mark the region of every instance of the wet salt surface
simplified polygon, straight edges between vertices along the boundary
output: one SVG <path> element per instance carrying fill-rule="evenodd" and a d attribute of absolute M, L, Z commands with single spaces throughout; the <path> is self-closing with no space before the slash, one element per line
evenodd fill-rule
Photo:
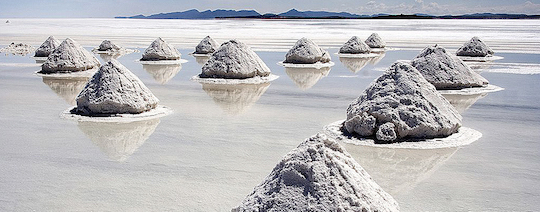
<path fill-rule="evenodd" d="M 245 86 L 220 88 L 210 87 L 191 81 L 191 77 L 200 73 L 202 67 L 188 53 L 192 52 L 195 45 L 180 50 L 187 62 L 178 67 L 145 69 L 143 65 L 134 61 L 141 57 L 141 52 L 121 56 L 118 60 L 140 78 L 164 104 L 175 112 L 159 119 L 129 123 L 84 123 L 60 118 L 60 114 L 73 104 L 73 97 L 82 89 L 79 81 L 57 80 L 53 82 L 33 74 L 40 68 L 31 56 L 0 55 L 0 168 L 0 211 L 25 211 L 29 210 L 52 211 L 77 210 L 146 211 L 150 210 L 227 211 L 235 206 L 259 184 L 281 158 L 306 138 L 321 130 L 323 126 L 345 118 L 347 106 L 387 67 L 396 60 L 409 60 L 418 54 L 417 50 L 388 51 L 377 63 L 367 63 L 359 70 L 352 71 L 334 54 L 342 43 L 338 41 L 329 51 L 335 65 L 323 75 L 314 71 L 315 77 L 308 76 L 310 72 L 294 73 L 276 63 L 284 59 L 287 48 L 281 52 L 255 51 L 279 78 L 261 87 Z M 463 126 L 479 131 L 483 136 L 477 141 L 465 147 L 434 150 L 404 150 L 367 147 L 344 144 L 349 153 L 368 171 L 378 183 L 398 201 L 403 211 L 523 211 L 540 209 L 540 203 L 536 201 L 540 195 L 540 142 L 540 111 L 539 74 L 515 74 L 524 63 L 539 66 L 540 54 L 495 53 L 505 58 L 491 63 L 495 65 L 502 64 L 509 68 L 518 67 L 510 72 L 491 72 L 489 67 L 480 73 L 493 84 L 506 89 L 490 93 L 463 107 Z M 106 38 L 107 34 L 101 34 L 94 40 L 78 39 L 89 50 Z M 15 29 L 11 38 L 1 35 L 0 40 L 18 37 L 30 40 L 38 46 L 42 38 L 29 38 L 19 35 Z M 293 22 L 304 30 L 318 25 Z M 332 30 L 341 26 L 340 22 L 324 26 Z M 138 50 L 143 50 L 152 40 L 144 41 Z M 167 80 L 155 77 L 157 73 L 163 74 Z M 135 36 L 127 41 L 144 40 Z M 455 43 L 457 47 L 470 38 Z M 517 28 L 516 33 L 528 33 Z M 468 34 L 458 29 L 455 33 Z M 486 24 L 485 29 L 496 27 Z M 243 25 L 252 22 L 237 22 Z M 292 46 L 295 40 L 287 41 Z"/>

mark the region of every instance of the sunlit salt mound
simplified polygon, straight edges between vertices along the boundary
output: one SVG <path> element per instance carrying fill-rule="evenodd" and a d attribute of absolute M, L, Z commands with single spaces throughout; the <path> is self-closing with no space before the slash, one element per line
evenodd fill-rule
<path fill-rule="evenodd" d="M 194 54 L 210 54 L 214 52 L 219 48 L 219 44 L 213 39 L 209 36 L 207 36 L 196 46 Z"/>
<path fill-rule="evenodd" d="M 454 59 L 450 54 L 448 54 L 444 48 L 437 45 L 427 47 L 423 50 L 412 60 L 411 64 L 431 83 L 438 89 L 444 90 L 445 89 L 457 89 L 486 86 L 489 82 L 484 78 L 470 69 L 464 62 L 457 58 Z"/>
<path fill-rule="evenodd" d="M 230 40 L 230 41 L 223 43 L 217 51 L 213 53 L 210 59 L 206 62 L 202 68 L 202 73 L 198 76 L 201 78 L 214 78 L 237 79 L 243 79 L 255 77 L 265 77 L 270 75 L 271 71 L 255 52 L 245 44 L 237 40 Z"/>
<path fill-rule="evenodd" d="M 409 138 L 418 139 L 442 137 L 448 136 L 458 131 L 461 126 L 461 116 L 451 104 L 440 94 L 436 90 L 416 69 L 407 63 L 403 62 L 396 62 L 368 87 L 361 96 L 350 104 L 347 110 L 347 119 L 344 124 L 346 130 L 350 133 L 356 134 L 362 137 L 374 137 L 381 142 L 396 142 L 400 140 Z"/>
<path fill-rule="evenodd" d="M 481 57 L 490 56 L 494 54 L 493 50 L 477 37 L 475 36 L 458 49 L 456 53 L 457 57 L 458 56 Z"/>
<path fill-rule="evenodd" d="M 329 53 L 325 50 L 321 48 L 316 44 L 308 38 L 302 38 L 297 41 L 293 47 L 289 50 L 285 57 L 286 57 L 284 63 L 303 64 L 313 64 L 318 62 L 325 63 L 330 62 L 331 59 Z"/>
<path fill-rule="evenodd" d="M 286 155 L 276 166 L 260 185 L 256 186 L 253 192 L 244 199 L 240 206 L 232 210 L 236 212 L 249 211 L 376 211 L 382 212 L 391 211 L 399 211 L 398 203 L 375 182 L 370 176 L 351 156 L 341 145 L 323 135 L 317 135 L 305 141 Z"/>
<path fill-rule="evenodd" d="M 120 47 L 108 40 L 107 40 L 102 41 L 102 42 L 97 49 L 99 51 L 105 51 L 114 52 L 119 51 L 123 48 Z"/>
<path fill-rule="evenodd" d="M 339 51 L 339 53 L 350 54 L 365 54 L 370 53 L 371 49 L 366 43 L 361 40 L 356 36 L 354 36 L 348 40 L 345 44 L 343 44 Z"/>
<path fill-rule="evenodd" d="M 111 60 L 102 66 L 96 73 L 77 97 L 77 106 L 73 112 L 80 115 L 91 116 L 98 116 L 101 114 L 138 114 L 156 108 L 159 101 L 137 76 L 136 76 L 116 60 Z"/>
<path fill-rule="evenodd" d="M 83 48 L 80 44 L 73 40 L 69 38 L 67 38 L 49 55 L 46 61 L 42 64 L 42 68 L 41 73 L 73 72 L 84 71 L 90 69 L 99 67 L 100 63 L 96 57 L 92 54 Z"/>
<path fill-rule="evenodd" d="M 35 52 L 34 58 L 35 57 L 48 57 L 60 44 L 60 42 L 53 36 L 51 36 L 47 38 Z"/>
<path fill-rule="evenodd" d="M 153 41 L 150 45 L 145 51 L 142 56 L 142 61 L 148 61 L 169 60 L 177 60 L 181 58 L 181 55 L 176 48 L 164 41 L 162 38 L 158 37 L 155 41 Z"/>
<path fill-rule="evenodd" d="M 382 48 L 386 47 L 386 42 L 382 40 L 382 38 L 376 33 L 372 33 L 366 40 L 365 42 L 369 47 L 374 48 Z"/>

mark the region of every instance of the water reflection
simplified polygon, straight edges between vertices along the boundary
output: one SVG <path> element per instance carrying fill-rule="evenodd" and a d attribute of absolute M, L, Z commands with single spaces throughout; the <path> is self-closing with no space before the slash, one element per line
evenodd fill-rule
<path fill-rule="evenodd" d="M 306 90 L 314 86 L 319 80 L 328 75 L 331 69 L 330 67 L 323 67 L 319 69 L 315 68 L 292 68 L 289 67 L 285 68 L 286 73 L 289 77 L 300 89 L 305 90 Z"/>
<path fill-rule="evenodd" d="M 264 94 L 271 83 L 251 84 L 239 84 L 235 85 L 223 84 L 216 84 L 202 83 L 202 88 L 214 101 L 218 105 L 226 112 L 234 115 L 239 114 L 246 110 L 259 100 L 262 95 Z"/>
<path fill-rule="evenodd" d="M 43 77 L 42 79 L 43 83 L 47 85 L 52 90 L 60 97 L 64 99 L 68 104 L 72 105 L 76 105 L 76 98 L 78 95 L 84 88 L 87 83 L 89 78 L 57 78 Z"/>
<path fill-rule="evenodd" d="M 119 52 L 114 52 L 109 53 L 98 53 L 98 54 L 102 59 L 105 62 L 110 61 L 112 59 L 117 59 L 122 56 L 126 54 L 125 53 Z"/>
<path fill-rule="evenodd" d="M 182 66 L 181 64 L 143 64 L 143 69 L 149 73 L 150 74 L 151 74 L 155 81 L 156 81 L 161 84 L 165 84 L 169 81 L 181 70 Z"/>
<path fill-rule="evenodd" d="M 93 143 L 100 148 L 102 152 L 106 154 L 111 160 L 120 161 L 124 161 L 132 155 L 149 137 L 153 133 L 160 122 L 159 118 L 156 119 L 126 123 L 116 123 L 94 122 L 79 122 L 78 125 L 79 129 L 90 138 Z"/>
<path fill-rule="evenodd" d="M 197 55 L 193 55 L 193 57 L 195 57 L 197 63 L 201 65 L 203 65 L 210 59 L 210 55 L 201 56 Z"/>
<path fill-rule="evenodd" d="M 417 149 L 395 149 L 361 146 L 350 144 L 344 144 L 346 149 L 352 156 L 372 177 L 384 190 L 393 195 L 409 191 L 422 181 L 429 178 L 434 172 L 458 150 L 458 148 L 452 148 L 430 149 L 423 150 Z"/>
<path fill-rule="evenodd" d="M 464 112 L 470 107 L 478 100 L 487 96 L 487 93 L 483 93 L 481 94 L 468 95 L 452 94 L 442 94 L 457 110 L 461 115 Z"/>
<path fill-rule="evenodd" d="M 491 68 L 493 64 L 492 61 L 488 61 L 486 62 L 466 62 L 466 63 L 473 71 L 478 72 L 478 73 Z"/>
<path fill-rule="evenodd" d="M 386 53 L 382 53 L 375 57 L 365 58 L 340 57 L 339 58 L 340 62 L 348 69 L 352 72 L 356 73 L 363 69 L 368 63 L 372 65 L 376 65 L 378 63 L 384 58 L 385 54 Z"/>

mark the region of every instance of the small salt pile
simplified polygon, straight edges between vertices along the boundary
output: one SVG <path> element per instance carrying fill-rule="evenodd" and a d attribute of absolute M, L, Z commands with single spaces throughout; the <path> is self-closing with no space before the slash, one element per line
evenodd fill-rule
<path fill-rule="evenodd" d="M 51 36 L 47 38 L 35 52 L 34 58 L 35 57 L 48 57 L 60 44 L 60 42 L 53 36 Z"/>
<path fill-rule="evenodd" d="M 142 56 L 142 61 L 148 61 L 169 60 L 179 60 L 181 57 L 181 55 L 176 48 L 166 42 L 161 38 L 160 37 L 153 41 L 150 45 L 145 51 Z"/>
<path fill-rule="evenodd" d="M 42 66 L 41 73 L 48 74 L 46 73 L 71 72 L 83 71 L 99 67 L 100 63 L 98 59 L 92 54 L 86 50 L 78 43 L 70 38 L 66 38 L 49 56 Z"/>
<path fill-rule="evenodd" d="M 377 33 L 373 33 L 366 39 L 365 43 L 371 48 L 385 48 L 386 46 L 386 42 L 382 40 L 382 39 Z"/>
<path fill-rule="evenodd" d="M 213 39 L 209 36 L 207 36 L 196 46 L 194 54 L 210 54 L 214 52 L 219 48 L 219 44 Z"/>
<path fill-rule="evenodd" d="M 307 38 L 302 38 L 297 41 L 293 47 L 289 50 L 285 57 L 287 57 L 283 63 L 304 64 L 313 64 L 318 62 L 323 63 L 328 63 L 331 59 L 329 53 L 325 50 L 321 48 L 311 40 Z"/>
<path fill-rule="evenodd" d="M 370 53 L 371 49 L 366 43 L 361 40 L 356 36 L 352 36 L 347 42 L 343 44 L 339 51 L 339 53 L 346 54 L 366 54 Z"/>
<path fill-rule="evenodd" d="M 475 37 L 472 38 L 457 50 L 456 55 L 458 56 L 479 57 L 483 57 L 490 56 L 494 54 L 493 50 L 489 47 L 479 38 L 475 36 Z"/>

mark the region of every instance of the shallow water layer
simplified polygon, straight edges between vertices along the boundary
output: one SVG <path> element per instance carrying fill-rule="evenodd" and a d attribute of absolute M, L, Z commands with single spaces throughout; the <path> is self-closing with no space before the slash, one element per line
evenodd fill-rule
<path fill-rule="evenodd" d="M 334 54 L 340 46 L 328 43 L 329 50 L 336 65 L 329 70 L 296 72 L 277 65 L 284 57 L 284 51 L 255 51 L 279 79 L 260 86 L 245 86 L 217 88 L 190 81 L 191 77 L 201 72 L 201 65 L 189 54 L 193 47 L 179 49 L 188 62 L 178 66 L 148 66 L 134 62 L 142 56 L 140 52 L 122 56 L 117 59 L 141 79 L 165 105 L 173 109 L 173 114 L 157 119 L 126 124 L 96 123 L 80 123 L 59 118 L 61 113 L 74 104 L 74 98 L 81 89 L 80 80 L 48 80 L 33 74 L 40 68 L 32 58 L 1 54 L 0 59 L 0 166 L 0 211 L 66 211 L 73 210 L 150 211 L 176 210 L 187 211 L 227 211 L 238 204 L 271 170 L 284 155 L 306 138 L 320 131 L 324 125 L 345 118 L 347 106 L 387 67 L 396 60 L 411 59 L 417 54 L 417 50 L 390 51 L 373 62 L 341 60 Z M 483 132 L 483 137 L 471 145 L 460 148 L 433 150 L 393 150 L 344 145 L 351 154 L 383 188 L 394 196 L 403 211 L 525 211 L 539 209 L 540 174 L 540 111 L 539 74 L 515 74 L 523 64 L 540 65 L 540 54 L 500 53 L 505 59 L 493 62 L 495 67 L 507 66 L 514 68 L 511 72 L 491 71 L 489 66 L 480 73 L 493 84 L 506 89 L 469 100 L 455 99 L 456 105 L 465 102 L 461 109 L 465 126 Z M 351 23 L 336 21 L 320 25 L 304 21 L 284 24 L 300 26 L 305 29 L 338 28 Z M 40 36 L 26 37 L 21 32 L 0 30 L 0 40 L 23 38 L 37 45 L 42 41 Z M 110 35 L 103 30 L 95 33 L 93 39 L 80 38 L 89 50 Z M 156 33 L 122 36 L 124 43 L 160 36 L 163 31 L 158 24 Z M 81 27 L 76 20 L 66 20 L 70 25 L 60 24 L 60 28 Z M 110 21 L 95 20 L 94 24 L 111 29 Z M 225 21 L 237 27 L 251 22 L 257 29 L 257 22 Z M 36 29 L 35 34 L 48 35 L 50 28 Z M 199 36 L 207 32 L 205 26 L 197 26 Z M 426 30 L 419 32 L 429 37 L 437 36 Z M 483 28 L 495 28 L 489 20 Z M 398 30 L 402 21 L 391 22 Z M 310 36 L 299 30 L 299 36 Z M 274 44 L 261 41 L 266 47 Z M 516 36 L 523 32 L 518 27 Z M 458 29 L 454 33 L 467 33 Z M 291 44 L 295 41 L 279 40 Z"/>

